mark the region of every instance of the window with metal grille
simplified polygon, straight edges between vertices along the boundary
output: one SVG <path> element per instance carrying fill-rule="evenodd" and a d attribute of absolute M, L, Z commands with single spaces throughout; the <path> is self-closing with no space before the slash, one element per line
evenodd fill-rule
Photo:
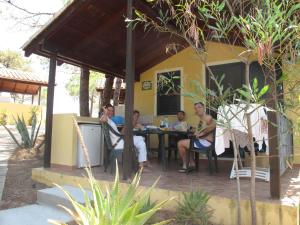
<path fill-rule="evenodd" d="M 176 70 L 172 71 L 157 73 L 157 95 L 156 93 L 157 101 L 157 115 L 176 115 L 177 113 L 181 108 L 180 86 L 181 80 L 181 71 L 179 70 Z"/>

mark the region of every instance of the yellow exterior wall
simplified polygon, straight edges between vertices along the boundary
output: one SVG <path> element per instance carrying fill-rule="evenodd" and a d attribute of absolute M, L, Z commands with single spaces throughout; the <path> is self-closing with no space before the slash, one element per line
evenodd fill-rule
<path fill-rule="evenodd" d="M 23 115 L 26 122 L 30 119 L 31 115 L 31 113 L 30 112 L 33 107 L 38 107 L 34 105 L 19 104 L 17 103 L 8 103 L 0 102 L 0 113 L 4 111 L 7 113 L 8 117 L 8 124 L 13 124 L 15 123 L 13 119 L 13 117 L 17 118 L 18 114 L 21 117 Z M 39 111 L 41 112 L 42 108 L 41 106 L 37 106 L 39 107 Z"/>
<path fill-rule="evenodd" d="M 73 122 L 73 118 L 76 118 L 76 114 L 54 114 L 53 117 L 52 138 L 51 153 L 51 164 L 62 165 L 71 167 L 76 165 L 76 155 L 77 137 L 75 129 Z"/>
<path fill-rule="evenodd" d="M 300 164 L 300 126 L 297 125 L 300 124 L 300 108 L 299 110 L 300 102 L 300 91 L 298 87 L 298 90 L 292 92 L 296 93 L 293 95 L 295 102 L 293 103 L 297 104 L 296 107 L 290 108 L 288 108 L 287 113 L 288 117 L 293 123 L 293 133 L 294 153 L 294 163 L 296 164 Z M 300 61 L 295 65 L 285 66 L 284 71 L 284 73 L 288 75 L 287 82 L 294 84 L 296 84 L 296 82 L 300 82 Z M 284 84 L 284 85 L 286 92 L 290 92 L 286 89 L 289 87 L 289 84 Z"/>
<path fill-rule="evenodd" d="M 202 86 L 205 87 L 205 70 L 203 64 L 191 48 L 188 48 L 174 55 L 141 74 L 140 82 L 136 82 L 135 85 L 134 105 L 136 109 L 140 111 L 142 115 L 149 115 L 154 116 L 154 124 L 159 126 L 159 121 L 165 116 L 155 116 L 156 112 L 155 100 L 156 96 L 156 76 L 157 72 L 168 71 L 176 69 L 180 69 L 182 73 L 181 79 L 183 79 L 183 86 L 185 91 L 189 92 L 193 92 L 190 83 L 193 79 L 199 81 Z M 207 64 L 210 65 L 242 61 L 238 57 L 245 49 L 245 48 L 212 42 L 209 42 L 207 46 Z M 292 120 L 295 126 L 294 131 L 294 163 L 300 164 L 300 130 L 296 129 L 299 120 L 300 123 L 300 112 L 292 112 L 291 109 L 288 113 L 289 118 Z M 194 116 L 193 101 L 192 99 L 186 97 L 182 97 L 183 103 L 183 109 L 186 113 L 186 117 L 188 124 L 195 126 L 198 122 L 197 117 Z M 300 61 L 296 66 L 285 71 L 292 78 L 296 80 L 300 80 Z M 152 90 L 142 90 L 142 81 L 152 81 Z M 157 146 L 157 140 L 155 136 L 151 140 L 152 147 Z M 177 118 L 174 116 L 168 116 L 170 122 L 174 121 Z M 255 56 L 250 59 L 255 61 Z"/>
<path fill-rule="evenodd" d="M 272 202 L 264 202 L 256 201 L 257 209 L 257 224 L 262 225 L 299 225 L 299 209 L 298 205 L 290 206 Z M 236 221 L 236 211 L 237 209 L 235 200 L 214 195 L 212 195 L 208 203 L 213 210 L 213 217 L 211 222 L 214 224 L 231 225 L 237 224 Z M 59 172 L 54 172 L 41 168 L 32 169 L 32 178 L 36 181 L 51 186 L 54 184 L 65 185 L 80 186 L 84 188 L 89 188 L 88 180 L 83 177 L 68 175 L 63 174 Z M 165 189 L 155 188 L 152 192 L 151 197 L 151 201 L 162 201 L 168 199 L 174 198 L 174 200 L 168 202 L 164 207 L 164 209 L 172 210 L 176 210 L 177 203 L 182 197 L 182 192 L 167 190 Z M 249 200 L 241 200 L 242 225 L 251 225 L 251 209 Z M 98 180 L 99 185 L 104 188 L 105 187 L 112 184 L 112 182 L 102 180 Z M 128 184 L 122 182 L 120 190 L 126 190 Z M 145 189 L 145 187 L 140 187 L 141 189 Z"/>
<path fill-rule="evenodd" d="M 135 85 L 134 105 L 136 109 L 140 111 L 142 115 L 154 115 L 155 103 L 155 77 L 157 72 L 175 69 L 181 69 L 182 71 L 183 87 L 186 92 L 193 91 L 190 84 L 190 80 L 198 80 L 205 88 L 205 72 L 203 64 L 191 48 L 188 48 L 158 64 L 147 71 L 141 74 L 141 78 L 140 82 L 136 82 Z M 244 48 L 214 43 L 208 43 L 207 47 L 208 51 L 207 64 L 224 62 L 225 63 L 241 61 L 237 57 L 241 52 L 245 50 Z M 183 110 L 185 110 L 187 114 L 187 120 L 189 124 L 197 124 L 197 119 L 194 115 L 193 105 L 193 101 L 187 97 L 183 97 Z M 152 90 L 144 90 L 143 92 L 141 86 L 143 81 L 152 81 Z M 156 125 L 158 125 L 159 121 L 162 117 L 160 116 L 155 116 L 154 120 Z M 169 116 L 170 121 L 175 120 L 175 116 Z"/>
<path fill-rule="evenodd" d="M 76 166 L 77 156 L 77 132 L 74 123 L 74 117 L 77 122 L 99 123 L 99 118 L 81 117 L 77 117 L 76 114 L 54 114 L 53 117 L 52 138 L 51 153 L 51 164 L 54 165 L 64 166 L 70 168 Z"/>
<path fill-rule="evenodd" d="M 184 91 L 189 92 L 193 91 L 191 84 L 191 80 L 198 80 L 202 86 L 205 87 L 205 70 L 203 64 L 195 53 L 190 47 L 174 55 L 141 74 L 140 81 L 135 83 L 134 98 L 134 107 L 141 112 L 141 115 L 155 115 L 155 102 L 156 94 L 155 82 L 156 72 L 167 71 L 174 69 L 181 69 L 182 71 L 181 77 L 182 81 L 182 86 L 184 87 Z M 207 56 L 207 64 L 217 64 L 235 62 L 241 61 L 239 60 L 238 55 L 245 50 L 244 48 L 217 43 L 209 42 L 207 46 L 208 53 Z M 194 117 L 193 100 L 186 97 L 182 97 L 183 103 L 183 109 L 186 113 L 187 123 L 194 126 L 199 122 L 195 115 Z M 152 90 L 142 90 L 142 81 L 152 81 Z M 165 116 L 154 116 L 154 124 L 159 126 L 159 121 Z M 174 116 L 168 116 L 170 122 L 174 121 L 177 118 Z M 151 145 L 157 145 L 156 141 L 151 138 Z"/>

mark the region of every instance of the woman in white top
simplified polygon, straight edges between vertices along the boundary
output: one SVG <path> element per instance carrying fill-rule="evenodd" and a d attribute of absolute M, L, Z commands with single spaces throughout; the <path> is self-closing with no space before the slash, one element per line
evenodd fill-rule
<path fill-rule="evenodd" d="M 143 137 L 139 136 L 134 136 L 133 139 L 134 145 L 138 151 L 138 159 L 140 168 L 144 167 L 144 163 L 146 166 L 147 162 L 147 151 L 145 142 Z M 119 133 L 119 132 L 116 125 L 111 119 L 114 114 L 114 108 L 112 105 L 108 104 L 107 106 L 103 107 L 103 114 L 100 119 L 101 124 L 102 123 L 107 122 L 115 131 Z M 123 149 L 124 147 L 124 141 L 123 139 L 119 140 L 119 137 L 112 132 L 110 130 L 110 137 L 112 144 L 112 145 L 116 145 L 113 147 L 116 149 Z"/>

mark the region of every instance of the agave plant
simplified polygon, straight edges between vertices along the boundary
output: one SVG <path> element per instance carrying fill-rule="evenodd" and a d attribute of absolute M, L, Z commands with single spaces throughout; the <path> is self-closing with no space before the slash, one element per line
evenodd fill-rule
<path fill-rule="evenodd" d="M 211 219 L 213 212 L 213 211 L 207 204 L 210 197 L 206 192 L 199 190 L 198 191 L 187 193 L 183 193 L 183 200 L 182 202 L 178 202 L 178 206 L 176 214 L 176 220 L 177 224 L 186 225 L 205 225 L 209 224 L 209 220 Z"/>
<path fill-rule="evenodd" d="M 104 192 L 91 173 L 90 169 L 86 169 L 92 194 L 92 199 L 89 199 L 87 192 L 83 189 L 81 189 L 86 203 L 83 205 L 75 201 L 73 197 L 69 193 L 59 186 L 72 204 L 74 211 L 61 205 L 71 216 L 78 225 L 141 225 L 146 224 L 149 220 L 168 200 L 157 203 L 150 203 L 150 195 L 157 181 L 148 189 L 144 191 L 138 190 L 141 176 L 141 172 L 138 172 L 135 176 L 133 180 L 125 191 L 120 188 L 120 184 L 118 168 L 116 170 L 115 180 L 112 187 L 107 187 Z M 168 224 L 171 220 L 167 220 L 154 224 L 158 225 Z M 62 225 L 63 223 L 52 221 L 48 221 L 57 225 Z"/>
<path fill-rule="evenodd" d="M 6 125 L 7 124 L 8 116 L 7 110 L 2 110 L 0 113 L 0 125 Z"/>
<path fill-rule="evenodd" d="M 2 125 L 6 130 L 18 146 L 18 147 L 23 148 L 29 149 L 35 147 L 36 142 L 40 128 L 42 120 L 39 121 L 39 125 L 38 123 L 36 114 L 35 113 L 32 117 L 31 127 L 31 131 L 29 132 L 24 119 L 24 116 L 22 115 L 21 119 L 18 114 L 17 119 L 14 116 L 13 118 L 15 122 L 16 127 L 21 137 L 22 142 L 20 144 L 19 142 L 15 135 L 12 132 L 6 125 L 2 124 Z"/>

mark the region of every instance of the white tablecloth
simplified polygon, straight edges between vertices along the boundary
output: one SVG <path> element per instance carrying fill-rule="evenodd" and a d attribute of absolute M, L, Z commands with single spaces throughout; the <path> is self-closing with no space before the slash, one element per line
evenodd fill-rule
<path fill-rule="evenodd" d="M 232 104 L 222 107 L 221 105 L 218 110 L 218 114 L 216 132 L 216 137 L 215 146 L 216 154 L 219 155 L 223 153 L 225 149 L 230 147 L 231 136 L 227 126 L 221 125 L 226 123 L 225 115 L 230 119 L 230 123 L 234 133 L 237 144 L 242 148 L 246 146 L 250 149 L 249 141 L 247 135 L 247 127 L 245 111 L 244 109 L 246 105 L 240 105 Z M 255 105 L 257 104 L 252 104 L 248 111 L 249 112 L 255 110 L 251 115 L 252 132 L 256 142 L 259 144 L 260 150 L 264 140 L 267 147 L 266 154 L 268 154 L 268 132 L 267 109 L 266 107 Z"/>

